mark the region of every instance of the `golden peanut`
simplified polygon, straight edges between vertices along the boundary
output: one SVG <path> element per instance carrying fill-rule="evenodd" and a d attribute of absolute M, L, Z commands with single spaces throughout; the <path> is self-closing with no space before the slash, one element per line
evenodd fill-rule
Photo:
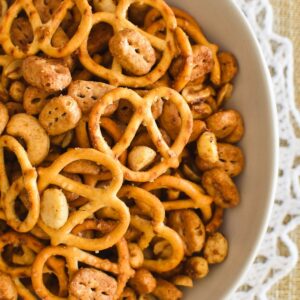
<path fill-rule="evenodd" d="M 219 159 L 217 143 L 217 140 L 215 136 L 212 132 L 206 131 L 200 137 L 197 142 L 197 149 L 199 157 L 204 160 L 213 163 L 217 162 Z"/>
<path fill-rule="evenodd" d="M 217 232 L 211 236 L 207 239 L 206 244 L 204 250 L 204 256 L 208 263 L 211 264 L 222 263 L 227 256 L 228 252 L 228 243 L 226 239 L 221 233 Z"/>
<path fill-rule="evenodd" d="M 156 152 L 152 149 L 148 147 L 144 146 L 136 146 L 129 152 L 128 157 L 128 167 L 134 171 L 139 171 L 145 168 L 151 164 L 154 160 L 156 156 Z"/>
<path fill-rule="evenodd" d="M 61 190 L 54 188 L 50 188 L 45 190 L 42 196 L 41 203 L 41 210 L 40 212 L 42 221 L 48 226 L 52 228 L 57 229 L 61 228 L 66 222 L 69 214 L 69 210 L 67 200 L 64 194 Z"/>
<path fill-rule="evenodd" d="M 188 259 L 185 263 L 184 268 L 184 272 L 193 279 L 200 279 L 206 277 L 209 271 L 209 267 L 208 263 L 206 259 L 202 257 L 195 256 Z"/>

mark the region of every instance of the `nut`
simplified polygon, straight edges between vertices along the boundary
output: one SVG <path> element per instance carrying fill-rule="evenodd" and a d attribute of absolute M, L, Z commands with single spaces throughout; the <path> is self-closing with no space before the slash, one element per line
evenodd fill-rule
<path fill-rule="evenodd" d="M 205 189 L 209 195 L 213 197 L 214 202 L 219 206 L 223 208 L 228 208 L 237 206 L 240 202 L 240 198 L 239 193 L 236 186 L 232 180 L 229 176 L 224 170 L 217 168 L 210 170 L 205 172 L 202 177 L 202 184 Z"/>
<path fill-rule="evenodd" d="M 233 79 L 236 75 L 238 71 L 238 64 L 236 58 L 230 53 L 226 52 L 222 52 L 218 54 L 218 59 L 220 64 L 221 70 L 221 84 L 224 84 L 229 82 L 233 80 Z"/>
<path fill-rule="evenodd" d="M 25 90 L 25 86 L 23 82 L 19 81 L 14 81 L 11 85 L 9 90 L 9 94 L 12 99 L 17 102 L 23 102 L 23 97 Z"/>
<path fill-rule="evenodd" d="M 156 287 L 156 280 L 151 273 L 146 269 L 143 268 L 136 270 L 134 277 L 129 280 L 129 284 L 135 291 L 141 295 L 144 294 L 148 294 L 152 292 Z"/>
<path fill-rule="evenodd" d="M 217 232 L 210 236 L 209 236 L 206 242 L 204 250 L 204 256 L 208 263 L 211 264 L 222 263 L 227 256 L 228 252 L 228 243 L 224 236 L 221 233 Z"/>
<path fill-rule="evenodd" d="M 1 135 L 5 128 L 7 124 L 9 119 L 9 115 L 7 107 L 1 102 L 0 103 L 0 135 Z"/>
<path fill-rule="evenodd" d="M 41 208 L 40 212 L 42 221 L 48 226 L 52 228 L 57 229 L 61 228 L 66 222 L 68 218 L 69 212 L 68 204 L 66 197 L 62 191 L 58 189 L 54 188 L 49 188 L 44 191 L 41 200 Z"/>
<path fill-rule="evenodd" d="M 139 171 L 144 169 L 151 164 L 154 160 L 156 156 L 156 152 L 152 149 L 148 147 L 144 146 L 137 146 L 132 149 L 128 155 L 128 167 L 134 171 Z"/>
<path fill-rule="evenodd" d="M 141 249 L 137 244 L 133 243 L 129 243 L 128 246 L 130 257 L 130 264 L 132 268 L 139 268 L 143 265 L 144 259 L 143 251 Z"/>
<path fill-rule="evenodd" d="M 202 134 L 198 140 L 197 145 L 197 149 L 199 157 L 203 160 L 213 164 L 219 161 L 219 157 L 218 153 L 217 142 L 215 135 L 211 132 L 207 131 Z"/>
<path fill-rule="evenodd" d="M 209 271 L 209 267 L 208 263 L 206 259 L 202 257 L 195 256 L 190 258 L 185 262 L 184 269 L 185 274 L 189 276 L 193 279 L 200 279 L 206 277 Z"/>
<path fill-rule="evenodd" d="M 182 292 L 178 289 L 171 283 L 165 280 L 161 279 L 157 279 L 157 285 L 155 289 L 152 294 L 160 300 L 178 300 L 182 298 Z"/>
<path fill-rule="evenodd" d="M 12 116 L 7 125 L 7 133 L 13 136 L 22 138 L 25 142 L 27 147 L 27 151 L 30 162 L 34 165 L 38 165 L 45 159 L 48 154 L 50 146 L 50 142 L 49 137 L 43 128 L 35 117 L 23 113 Z"/>
<path fill-rule="evenodd" d="M 185 251 L 187 256 L 191 256 L 193 253 L 201 251 L 204 245 L 205 239 L 205 228 L 199 216 L 192 210 L 188 209 L 182 210 L 172 211 L 169 215 L 167 222 L 168 226 L 172 228 L 179 234 L 183 241 L 185 245 Z"/>

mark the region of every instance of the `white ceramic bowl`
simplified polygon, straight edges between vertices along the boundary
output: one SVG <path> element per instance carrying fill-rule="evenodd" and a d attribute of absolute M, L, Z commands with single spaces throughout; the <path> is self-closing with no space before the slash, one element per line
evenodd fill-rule
<path fill-rule="evenodd" d="M 208 39 L 217 44 L 223 49 L 234 53 L 239 62 L 240 71 L 235 82 L 235 91 L 232 99 L 228 103 L 228 107 L 238 109 L 244 117 L 246 129 L 246 133 L 241 145 L 246 155 L 246 168 L 238 180 L 238 184 L 241 195 L 241 203 L 237 208 L 226 211 L 224 225 L 222 230 L 229 240 L 230 249 L 228 257 L 225 262 L 212 268 L 209 276 L 205 279 L 196 283 L 193 289 L 185 290 L 185 300 L 212 300 L 227 299 L 238 286 L 254 258 L 259 245 L 267 226 L 267 222 L 271 211 L 277 175 L 278 140 L 275 101 L 273 95 L 270 77 L 260 49 L 252 31 L 244 16 L 237 6 L 230 0 L 166 0 L 170 4 L 182 8 L 194 16 L 197 20 Z"/>

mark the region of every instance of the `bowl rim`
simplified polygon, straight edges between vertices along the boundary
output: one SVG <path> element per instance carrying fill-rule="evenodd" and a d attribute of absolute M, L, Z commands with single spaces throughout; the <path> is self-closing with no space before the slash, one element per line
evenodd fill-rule
<path fill-rule="evenodd" d="M 279 158 L 279 130 L 277 116 L 276 98 L 274 92 L 272 79 L 261 47 L 253 29 L 243 12 L 235 1 L 228 1 L 228 4 L 232 10 L 240 20 L 247 31 L 256 51 L 256 55 L 265 75 L 263 84 L 264 84 L 268 96 L 265 100 L 268 104 L 270 110 L 269 115 L 270 131 L 272 144 L 274 150 L 270 154 L 271 160 L 272 162 L 270 172 L 270 177 L 268 182 L 269 188 L 268 187 L 269 194 L 266 200 L 266 207 L 263 218 L 262 225 L 261 225 L 255 241 L 252 248 L 251 253 L 245 261 L 243 268 L 241 269 L 239 278 L 228 287 L 224 295 L 224 299 L 228 299 L 234 293 L 245 278 L 252 264 L 253 263 L 261 245 L 271 218 L 276 192 L 278 178 Z"/>

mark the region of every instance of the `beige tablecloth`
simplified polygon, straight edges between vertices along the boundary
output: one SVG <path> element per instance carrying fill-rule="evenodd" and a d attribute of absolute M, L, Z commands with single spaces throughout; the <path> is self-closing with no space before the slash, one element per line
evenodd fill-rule
<path fill-rule="evenodd" d="M 294 45 L 295 74 L 295 82 L 296 102 L 299 109 L 300 109 L 300 0 L 270 0 L 273 6 L 274 12 L 274 22 L 275 30 L 282 35 L 286 36 L 291 39 Z M 299 260 L 296 268 L 285 278 L 273 287 L 269 293 L 270 299 L 291 300 L 300 300 L 300 260 Z M 300 250 L 300 227 L 290 234 L 292 238 L 297 244 Z"/>

